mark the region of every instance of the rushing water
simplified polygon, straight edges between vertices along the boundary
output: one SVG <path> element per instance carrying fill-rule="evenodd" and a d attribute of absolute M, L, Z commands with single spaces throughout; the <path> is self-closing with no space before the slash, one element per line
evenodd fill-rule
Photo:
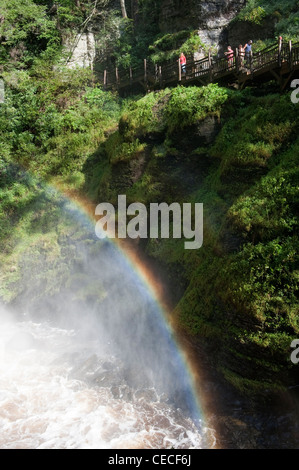
<path fill-rule="evenodd" d="M 72 247 L 73 259 L 67 268 L 64 259 L 55 261 L 56 273 L 68 269 L 65 279 L 55 294 L 47 295 L 48 286 L 53 280 L 48 278 L 48 267 L 41 263 L 45 272 L 43 284 L 37 285 L 24 276 L 24 289 L 18 300 L 17 313 L 9 314 L 4 308 L 0 308 L 0 449 L 78 448 L 119 449 L 145 448 L 166 449 L 206 448 L 215 445 L 214 432 L 206 427 L 194 397 L 190 375 L 157 303 L 143 282 L 121 253 L 112 244 L 100 243 L 88 241 L 92 249 L 86 250 L 84 240 Z"/>
<path fill-rule="evenodd" d="M 0 380 L 0 448 L 38 448 L 116 448 L 120 449 L 141 448 L 200 448 L 206 445 L 205 440 L 213 435 L 184 415 L 183 411 L 170 404 L 167 396 L 161 395 L 152 387 L 135 388 L 129 385 L 125 373 L 125 367 L 119 360 L 108 354 L 104 355 L 96 340 L 93 344 L 83 345 L 74 330 L 55 328 L 47 324 L 40 324 L 27 321 L 16 323 L 5 321 L 1 328 Z"/>

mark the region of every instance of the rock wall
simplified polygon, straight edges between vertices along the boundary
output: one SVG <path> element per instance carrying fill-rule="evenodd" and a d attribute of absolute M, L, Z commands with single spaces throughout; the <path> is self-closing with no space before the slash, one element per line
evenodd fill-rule
<path fill-rule="evenodd" d="M 235 49 L 240 43 L 244 44 L 250 39 L 257 40 L 273 36 L 274 32 L 274 23 L 269 20 L 265 20 L 262 25 L 255 25 L 244 22 L 232 22 L 241 9 L 246 3 L 247 0 L 161 0 L 161 8 L 159 18 L 159 27 L 162 33 L 171 33 L 183 30 L 197 30 L 200 38 L 205 45 L 212 48 L 213 52 L 217 53 L 221 56 L 229 43 Z M 98 30 L 98 24 L 93 24 L 88 31 L 74 37 L 66 43 L 66 47 L 70 54 L 68 66 L 72 68 L 77 66 L 93 68 L 96 55 L 96 44 L 95 35 Z M 134 15 L 135 9 L 137 4 L 136 0 L 132 0 L 128 10 L 135 20 L 139 21 Z M 199 59 L 207 53 L 199 50 L 195 57 Z M 110 6 L 117 10 L 119 4 Z"/>
<path fill-rule="evenodd" d="M 94 34 L 91 30 L 82 34 L 77 34 L 70 40 L 65 44 L 66 47 L 69 52 L 69 58 L 67 64 L 69 68 L 81 67 L 85 68 L 86 67 L 93 69 L 96 53 L 96 43 Z"/>
<path fill-rule="evenodd" d="M 160 20 L 160 27 L 162 32 L 175 32 L 183 29 L 196 28 L 200 37 L 205 44 L 218 50 L 226 45 L 228 38 L 226 28 L 231 21 L 245 4 L 246 0 L 162 0 Z"/>
<path fill-rule="evenodd" d="M 275 20 L 272 18 L 266 18 L 260 25 L 256 25 L 248 22 L 243 21 L 235 22 L 228 26 L 225 30 L 226 42 L 230 44 L 234 49 L 241 43 L 244 45 L 250 39 L 254 41 L 260 40 L 264 40 L 272 37 L 273 39 L 275 36 Z"/>

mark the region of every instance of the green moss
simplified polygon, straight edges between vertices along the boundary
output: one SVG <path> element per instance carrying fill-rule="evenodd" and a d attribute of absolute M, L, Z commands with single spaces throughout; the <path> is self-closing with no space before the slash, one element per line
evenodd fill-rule
<path fill-rule="evenodd" d="M 298 305 L 296 299 L 298 280 L 295 254 L 298 250 L 296 208 L 298 201 L 298 139 L 297 135 L 298 115 L 288 96 L 270 95 L 256 98 L 250 91 L 232 93 L 225 98 L 217 88 L 210 108 L 199 99 L 192 109 L 191 100 L 204 94 L 208 90 L 194 91 L 179 88 L 170 92 L 165 103 L 161 102 L 166 140 L 155 147 L 145 172 L 128 191 L 129 197 L 139 196 L 142 202 L 150 202 L 156 198 L 167 200 L 171 190 L 164 180 L 163 164 L 173 158 L 177 165 L 187 170 L 190 161 L 181 149 L 171 153 L 171 132 L 182 132 L 199 122 L 206 112 L 217 112 L 224 125 L 212 146 L 191 151 L 192 159 L 209 159 L 211 164 L 201 186 L 192 190 L 185 186 L 183 197 L 189 201 L 204 203 L 204 247 L 194 252 L 187 252 L 178 240 L 151 240 L 147 246 L 147 252 L 168 267 L 169 271 L 178 273 L 186 287 L 183 295 L 174 312 L 181 328 L 198 340 L 203 339 L 224 358 L 226 379 L 244 393 L 254 394 L 281 389 L 289 369 L 289 348 L 292 338 L 298 335 Z M 174 164 L 167 178 L 173 178 L 177 171 Z"/>
<path fill-rule="evenodd" d="M 163 132 L 165 128 L 164 113 L 165 104 L 166 104 L 169 98 L 170 91 L 166 89 L 156 93 L 151 93 L 135 102 L 130 102 L 122 113 L 119 124 L 119 131 L 125 141 L 132 141 L 136 136 L 140 137 L 150 133 L 159 133 Z"/>
<path fill-rule="evenodd" d="M 234 20 L 235 21 L 245 21 L 252 24 L 262 25 L 265 20 L 269 20 L 276 24 L 275 25 L 276 37 L 283 35 L 284 39 L 288 40 L 292 39 L 297 41 L 299 37 L 299 26 L 298 5 L 296 0 L 286 0 L 282 2 L 279 0 L 249 0 Z"/>
<path fill-rule="evenodd" d="M 194 125 L 204 119 L 210 113 L 217 115 L 228 98 L 228 91 L 213 84 L 211 84 L 205 87 L 187 87 L 180 86 L 172 90 L 171 95 L 166 107 L 165 114 L 165 118 L 168 132 L 171 136 L 174 132 L 183 131 L 185 127 Z"/>
<path fill-rule="evenodd" d="M 237 113 L 237 117 L 232 117 L 226 121 L 220 134 L 211 150 L 211 155 L 217 158 L 221 158 L 221 170 L 222 174 L 228 174 L 235 166 L 263 168 L 268 165 L 270 159 L 276 155 L 279 151 L 289 145 L 296 136 L 296 129 L 298 117 L 295 105 L 292 104 L 288 95 L 280 97 L 270 95 L 263 98 L 256 98 L 252 97 L 248 105 Z"/>
<path fill-rule="evenodd" d="M 273 383 L 257 380 L 253 380 L 247 379 L 237 374 L 226 368 L 221 368 L 220 370 L 227 381 L 237 390 L 246 396 L 250 395 L 251 396 L 264 395 L 265 391 L 269 393 L 275 393 L 283 391 L 283 387 Z"/>
<path fill-rule="evenodd" d="M 105 201 L 115 202 L 119 188 L 124 188 L 128 201 L 139 201 L 148 204 L 155 201 L 204 202 L 204 244 L 201 250 L 185 251 L 183 240 L 149 240 L 146 252 L 167 268 L 175 290 L 178 285 L 182 292 L 174 313 L 182 329 L 217 352 L 213 362 L 237 389 L 247 394 L 280 389 L 282 383 L 288 383 L 286 362 L 291 339 L 299 334 L 297 292 L 298 280 L 296 257 L 298 250 L 297 226 L 298 182 L 298 108 L 292 104 L 288 94 L 255 96 L 253 90 L 235 92 L 213 85 L 202 87 L 178 87 L 121 102 L 115 94 L 105 92 L 93 83 L 94 75 L 88 70 L 75 71 L 47 65 L 44 58 L 56 49 L 49 38 L 53 20 L 46 17 L 46 10 L 27 1 L 22 3 L 14 38 L 6 30 L 7 20 L 1 27 L 9 42 L 0 53 L 2 63 L 8 58 L 13 46 L 18 45 L 22 31 L 20 17 L 27 18 L 27 29 L 24 39 L 29 47 L 28 34 L 36 35 L 33 11 L 35 11 L 42 31 L 46 35 L 44 45 L 38 40 L 38 51 L 29 50 L 14 64 L 10 58 L 3 75 L 6 87 L 6 101 L 0 108 L 1 155 L 0 160 L 0 226 L 1 298 L 8 302 L 15 300 L 22 289 L 30 292 L 34 284 L 36 297 L 53 296 L 63 287 L 78 287 L 75 301 L 90 299 L 100 303 L 105 294 L 101 285 L 87 276 L 70 277 L 71 267 L 82 262 L 76 244 L 93 245 L 82 227 L 79 232 L 65 213 L 65 199 L 42 181 L 47 181 L 67 194 L 82 192 L 94 203 Z M 154 38 L 158 30 L 147 31 L 134 41 L 132 23 L 128 20 L 123 34 L 112 54 L 118 64 L 127 65 L 144 57 L 151 37 L 153 45 L 150 51 L 154 60 L 177 57 L 180 49 L 190 53 L 202 46 L 197 33 L 183 31 Z M 270 17 L 279 20 L 275 30 L 286 37 L 295 37 L 298 29 L 296 1 L 284 2 L 249 1 L 239 18 L 257 24 Z M 194 134 L 208 115 L 216 117 L 222 129 L 211 145 L 196 143 Z M 59 9 L 60 21 L 70 25 L 76 12 L 64 3 Z M 152 4 L 141 1 L 140 12 L 151 12 Z M 157 16 L 157 6 L 151 16 L 151 28 Z"/>
<path fill-rule="evenodd" d="M 153 44 L 149 47 L 149 51 L 151 60 L 155 63 L 162 64 L 167 61 L 174 60 L 178 59 L 181 51 L 182 51 L 187 55 L 196 52 L 200 49 L 204 52 L 208 53 L 208 47 L 203 43 L 198 34 L 198 31 L 183 31 L 185 30 L 174 33 L 168 33 L 162 36 L 155 40 Z"/>
<path fill-rule="evenodd" d="M 107 140 L 105 144 L 105 149 L 109 162 L 113 165 L 119 162 L 124 162 L 136 158 L 143 153 L 146 147 L 146 144 L 141 143 L 138 138 L 133 140 L 132 142 L 126 142 L 123 138 L 118 131 L 110 136 Z"/>
<path fill-rule="evenodd" d="M 246 21 L 251 23 L 260 25 L 267 15 L 265 8 L 262 7 L 259 0 L 249 0 L 246 5 L 241 11 L 238 16 L 238 19 L 242 21 Z"/>

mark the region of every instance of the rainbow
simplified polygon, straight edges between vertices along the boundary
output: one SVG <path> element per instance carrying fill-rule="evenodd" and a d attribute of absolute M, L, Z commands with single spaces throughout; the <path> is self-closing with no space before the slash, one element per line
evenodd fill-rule
<path fill-rule="evenodd" d="M 193 403 L 193 416 L 196 421 L 205 422 L 205 416 L 206 412 L 203 405 L 205 398 L 200 391 L 199 386 L 201 379 L 201 373 L 193 351 L 185 345 L 183 346 L 175 333 L 176 327 L 171 314 L 171 308 L 162 285 L 156 279 L 151 269 L 146 262 L 126 240 L 112 239 L 108 239 L 116 248 L 126 264 L 127 269 L 136 274 L 138 278 L 145 287 L 151 298 L 156 304 L 164 325 L 174 341 L 178 353 L 189 380 Z M 72 214 L 77 213 L 86 220 L 89 225 L 91 230 L 94 231 L 96 222 L 95 213 L 96 204 L 93 203 L 84 196 L 80 195 L 75 191 L 64 191 L 55 183 L 54 188 L 60 196 L 66 198 L 67 202 L 72 208 Z M 213 446 L 216 446 L 214 441 Z"/>
<path fill-rule="evenodd" d="M 195 423 L 198 422 L 201 426 L 205 426 L 206 418 L 206 411 L 204 406 L 205 398 L 200 390 L 199 385 L 201 381 L 201 375 L 198 362 L 191 349 L 181 343 L 176 332 L 176 327 L 171 314 L 171 308 L 162 285 L 157 281 L 153 272 L 146 262 L 126 240 L 108 239 L 108 243 L 111 243 L 116 248 L 125 267 L 131 274 L 135 274 L 143 286 L 156 307 L 163 325 L 173 340 L 174 346 L 180 359 L 180 365 L 184 370 L 184 376 L 187 375 L 188 383 L 191 399 L 192 417 Z M 51 181 L 49 184 L 42 183 L 44 189 L 59 198 L 63 198 L 65 202 L 65 210 L 69 209 L 71 216 L 75 218 L 81 223 L 83 222 L 91 232 L 95 231 L 96 218 L 95 217 L 95 209 L 96 205 L 84 196 L 75 191 L 63 188 L 59 183 Z M 216 438 L 213 434 L 211 447 L 216 448 Z M 33 175 L 31 179 L 36 179 Z"/>

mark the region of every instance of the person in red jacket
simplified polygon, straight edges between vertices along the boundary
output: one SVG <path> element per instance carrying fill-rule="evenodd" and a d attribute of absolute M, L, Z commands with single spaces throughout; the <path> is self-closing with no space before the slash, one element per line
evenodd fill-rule
<path fill-rule="evenodd" d="M 180 56 L 180 59 L 181 69 L 183 73 L 186 73 L 186 58 L 183 52 L 182 52 Z"/>
<path fill-rule="evenodd" d="M 226 55 L 228 62 L 228 66 L 230 69 L 233 65 L 234 57 L 234 52 L 231 46 L 230 47 L 229 45 L 227 50 L 224 54 Z"/>

